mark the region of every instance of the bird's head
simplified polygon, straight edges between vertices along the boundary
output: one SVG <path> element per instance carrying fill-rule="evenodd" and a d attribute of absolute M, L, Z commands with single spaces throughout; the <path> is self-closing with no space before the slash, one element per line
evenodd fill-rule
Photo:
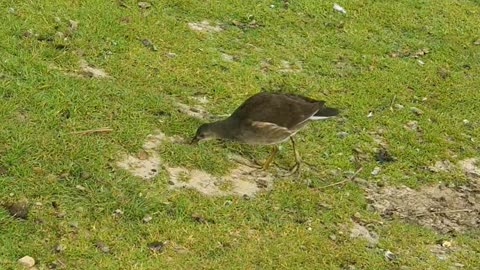
<path fill-rule="evenodd" d="M 197 130 L 195 135 L 192 139 L 191 144 L 197 144 L 198 142 L 208 140 L 215 139 L 219 138 L 218 134 L 215 131 L 212 124 L 202 124 Z"/>

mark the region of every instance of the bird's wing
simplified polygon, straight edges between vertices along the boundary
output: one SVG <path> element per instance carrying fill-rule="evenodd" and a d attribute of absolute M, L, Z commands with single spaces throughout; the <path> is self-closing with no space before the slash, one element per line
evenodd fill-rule
<path fill-rule="evenodd" d="M 322 103 L 307 102 L 307 100 L 295 96 L 266 93 L 260 93 L 251 97 L 244 102 L 232 115 L 238 119 L 243 119 L 247 121 L 258 122 L 265 122 L 272 123 L 280 127 L 284 127 L 290 129 L 295 129 L 295 127 L 304 122 L 318 111 Z"/>
<path fill-rule="evenodd" d="M 292 131 L 287 128 L 283 127 L 280 126 L 274 123 L 266 122 L 255 121 L 251 122 L 251 127 L 254 131 L 255 134 L 257 138 L 269 138 L 274 141 L 280 141 L 296 133 L 294 132 L 296 131 Z"/>

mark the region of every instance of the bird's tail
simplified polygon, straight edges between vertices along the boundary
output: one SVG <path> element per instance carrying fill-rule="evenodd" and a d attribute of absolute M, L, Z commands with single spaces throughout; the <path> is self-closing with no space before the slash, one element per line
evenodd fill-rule
<path fill-rule="evenodd" d="M 334 108 L 324 107 L 320 108 L 311 118 L 313 120 L 317 120 L 326 119 L 330 117 L 335 116 L 339 114 L 339 110 Z"/>

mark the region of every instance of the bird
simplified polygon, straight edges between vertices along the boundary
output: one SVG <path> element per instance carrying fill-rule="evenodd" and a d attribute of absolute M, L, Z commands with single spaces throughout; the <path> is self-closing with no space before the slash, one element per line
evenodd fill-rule
<path fill-rule="evenodd" d="M 296 148 L 295 141 L 293 137 L 299 131 L 310 121 L 321 120 L 335 116 L 339 114 L 338 109 L 325 106 L 326 101 L 317 100 L 304 96 L 292 93 L 272 92 L 260 92 L 249 97 L 228 117 L 222 120 L 204 124 L 199 127 L 191 141 L 191 144 L 196 144 L 201 141 L 216 139 L 238 142 L 253 145 L 271 145 L 272 149 L 271 153 L 261 167 L 262 171 L 268 169 L 278 151 L 278 144 L 286 141 L 290 139 L 295 157 L 295 164 L 290 170 L 290 175 L 299 171 L 301 163 L 301 158 Z"/>

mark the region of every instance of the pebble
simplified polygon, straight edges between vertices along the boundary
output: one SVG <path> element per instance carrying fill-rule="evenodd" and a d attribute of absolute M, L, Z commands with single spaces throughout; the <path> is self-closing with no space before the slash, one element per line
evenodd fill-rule
<path fill-rule="evenodd" d="M 395 104 L 394 107 L 399 110 L 403 109 L 405 107 L 403 105 L 399 104 Z"/>
<path fill-rule="evenodd" d="M 176 53 L 170 52 L 165 55 L 170 58 L 174 58 L 178 55 Z"/>
<path fill-rule="evenodd" d="M 160 252 L 162 251 L 165 244 L 163 243 L 165 242 L 156 241 L 154 242 L 152 242 L 147 245 L 147 246 L 151 251 L 156 252 Z"/>
<path fill-rule="evenodd" d="M 144 223 L 146 223 L 150 222 L 153 218 L 149 215 L 145 216 L 142 220 Z"/>
<path fill-rule="evenodd" d="M 29 256 L 25 256 L 21 258 L 18 261 L 18 263 L 25 267 L 30 268 L 34 266 L 35 264 L 35 262 L 34 258 L 33 258 Z"/>
<path fill-rule="evenodd" d="M 76 185 L 75 188 L 81 191 L 86 191 L 86 188 L 80 185 Z"/>
<path fill-rule="evenodd" d="M 337 132 L 337 137 L 342 138 L 344 138 L 348 136 L 349 134 L 346 132 L 339 132 L 338 134 Z"/>
<path fill-rule="evenodd" d="M 375 175 L 374 176 L 379 174 L 381 170 L 381 168 L 380 167 L 376 167 L 372 170 L 371 175 Z"/>
<path fill-rule="evenodd" d="M 54 246 L 55 253 L 56 252 L 58 253 L 63 251 L 65 250 L 65 246 L 60 244 L 58 244 Z"/>
<path fill-rule="evenodd" d="M 69 226 L 73 228 L 78 229 L 79 225 L 80 224 L 76 221 L 73 221 L 69 223 Z"/>
<path fill-rule="evenodd" d="M 385 250 L 384 256 L 387 261 L 392 261 L 396 259 L 396 255 L 390 251 L 388 249 L 386 252 Z"/>
<path fill-rule="evenodd" d="M 336 235 L 332 234 L 330 236 L 329 234 L 329 239 L 333 241 L 335 241 L 337 239 Z"/>
<path fill-rule="evenodd" d="M 467 125 L 471 122 L 469 120 L 465 119 L 463 120 L 463 124 Z"/>
<path fill-rule="evenodd" d="M 15 13 L 15 9 L 13 7 L 9 7 L 11 8 L 8 8 L 8 13 L 13 14 Z"/>
<path fill-rule="evenodd" d="M 101 241 L 97 241 L 95 244 L 96 247 L 100 250 L 105 253 L 109 253 L 110 252 L 110 248 L 103 242 Z"/>
<path fill-rule="evenodd" d="M 125 213 L 120 209 L 116 209 L 114 212 L 115 215 L 122 215 Z"/>
<path fill-rule="evenodd" d="M 138 2 L 138 6 L 143 9 L 147 9 L 151 7 L 151 4 L 147 2 Z"/>
<path fill-rule="evenodd" d="M 420 109 L 415 107 L 411 107 L 410 110 L 415 114 L 418 116 L 422 115 L 424 112 Z"/>

